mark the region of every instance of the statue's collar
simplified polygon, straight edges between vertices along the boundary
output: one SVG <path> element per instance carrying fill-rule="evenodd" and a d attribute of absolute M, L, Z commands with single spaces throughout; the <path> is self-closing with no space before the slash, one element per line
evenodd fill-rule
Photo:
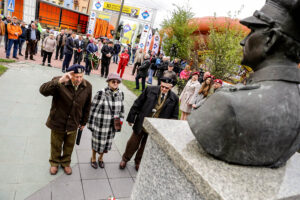
<path fill-rule="evenodd" d="M 250 76 L 248 82 L 249 84 L 258 82 L 263 81 L 283 81 L 294 82 L 299 84 L 300 82 L 300 69 L 299 69 L 295 67 L 290 67 L 282 65 L 278 65 L 276 66 L 271 66 L 260 69 Z"/>

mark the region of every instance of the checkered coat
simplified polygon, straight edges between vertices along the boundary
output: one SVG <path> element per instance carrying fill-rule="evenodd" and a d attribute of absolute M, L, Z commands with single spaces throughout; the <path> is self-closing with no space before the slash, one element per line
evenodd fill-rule
<path fill-rule="evenodd" d="M 123 103 L 124 99 L 124 93 L 118 89 L 117 91 L 113 92 L 108 87 L 97 92 L 93 99 L 88 122 L 87 127 L 91 130 L 92 134 L 92 149 L 99 153 L 106 152 L 111 149 L 112 142 L 115 135 L 113 128 L 113 117 L 117 117 L 124 118 L 124 107 Z M 112 109 L 113 113 L 111 111 L 108 105 L 108 101 Z"/>

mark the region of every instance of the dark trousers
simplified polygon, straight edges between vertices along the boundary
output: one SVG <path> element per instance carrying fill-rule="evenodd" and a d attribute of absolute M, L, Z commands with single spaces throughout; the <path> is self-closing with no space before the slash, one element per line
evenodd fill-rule
<path fill-rule="evenodd" d="M 71 161 L 71 157 L 73 150 L 77 133 L 77 131 L 68 132 L 58 132 L 51 130 L 51 153 L 49 161 L 52 167 L 53 166 L 57 166 L 61 164 L 64 168 L 70 166 Z"/>
<path fill-rule="evenodd" d="M 19 38 L 19 54 L 23 53 L 22 52 L 22 48 L 25 41 L 25 39 Z"/>
<path fill-rule="evenodd" d="M 75 63 L 79 64 L 80 64 L 80 63 L 82 60 L 83 52 L 78 53 L 77 51 L 74 51 L 74 60 L 73 64 L 77 64 Z"/>
<path fill-rule="evenodd" d="M 103 76 L 107 77 L 108 76 L 109 70 L 110 60 L 102 60 L 101 65 L 101 76 Z"/>
<path fill-rule="evenodd" d="M 18 39 L 9 39 L 8 44 L 7 50 L 6 53 L 6 57 L 9 57 L 10 56 L 10 52 L 13 45 L 14 46 L 13 51 L 13 57 L 17 57 L 17 53 L 18 49 L 19 41 Z"/>
<path fill-rule="evenodd" d="M 70 54 L 66 53 L 65 56 L 63 63 L 62 70 L 62 71 L 66 71 L 64 70 L 68 69 L 70 63 L 72 58 L 72 54 Z"/>
<path fill-rule="evenodd" d="M 33 59 L 33 54 L 34 56 L 35 50 L 36 42 L 31 40 L 29 41 L 28 41 L 25 52 L 25 56 L 26 60 L 28 58 L 28 54 L 30 54 L 30 59 Z"/>
<path fill-rule="evenodd" d="M 142 90 L 146 89 L 145 88 L 146 77 L 143 77 L 139 75 L 137 75 L 135 79 L 136 81 L 136 89 L 139 89 L 139 79 L 142 79 Z"/>
<path fill-rule="evenodd" d="M 8 43 L 8 35 L 6 33 L 4 39 L 5 51 L 7 51 Z"/>
<path fill-rule="evenodd" d="M 134 75 L 137 68 L 138 67 L 142 66 L 140 65 L 142 64 L 138 62 L 137 61 L 134 65 L 132 72 L 132 75 Z"/>
<path fill-rule="evenodd" d="M 47 57 L 48 59 L 48 64 L 52 63 L 51 62 L 51 58 L 53 53 L 51 52 L 44 51 L 43 54 L 43 63 L 45 63 L 46 59 Z"/>
<path fill-rule="evenodd" d="M 61 46 L 57 45 L 56 48 L 56 54 L 55 59 L 58 59 L 58 57 L 60 52 L 60 58 L 59 59 L 62 60 L 64 55 L 63 56 L 64 46 L 60 45 Z"/>
<path fill-rule="evenodd" d="M 86 73 L 84 74 L 89 75 L 90 75 L 91 69 L 91 61 L 87 58 L 85 59 L 86 63 Z"/>
<path fill-rule="evenodd" d="M 148 136 L 149 135 L 145 132 L 143 131 L 139 134 L 132 133 L 132 134 L 127 143 L 125 151 L 122 157 L 122 159 L 126 162 L 130 161 L 130 160 L 135 152 L 136 152 L 135 161 L 136 164 L 140 164 L 143 154 L 147 140 Z"/>
<path fill-rule="evenodd" d="M 117 64 L 118 64 L 118 54 L 113 54 L 113 62 Z"/>

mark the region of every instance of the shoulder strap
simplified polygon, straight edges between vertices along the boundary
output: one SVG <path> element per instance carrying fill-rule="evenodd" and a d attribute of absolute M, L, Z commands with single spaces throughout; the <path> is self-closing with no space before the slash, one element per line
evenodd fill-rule
<path fill-rule="evenodd" d="M 112 115 L 113 115 L 113 112 L 109 102 L 109 100 L 107 96 L 108 95 L 105 95 L 106 101 L 107 99 L 108 106 L 110 110 Z"/>

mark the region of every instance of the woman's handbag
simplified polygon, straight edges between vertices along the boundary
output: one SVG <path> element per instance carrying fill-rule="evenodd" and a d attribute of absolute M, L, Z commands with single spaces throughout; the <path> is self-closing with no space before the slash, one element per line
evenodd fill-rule
<path fill-rule="evenodd" d="M 111 107 L 109 103 L 109 101 L 107 97 L 108 96 L 105 96 L 110 110 L 113 117 L 113 128 L 115 132 L 120 132 L 122 127 L 122 123 L 120 117 L 115 117 L 113 116 L 113 112 Z"/>

